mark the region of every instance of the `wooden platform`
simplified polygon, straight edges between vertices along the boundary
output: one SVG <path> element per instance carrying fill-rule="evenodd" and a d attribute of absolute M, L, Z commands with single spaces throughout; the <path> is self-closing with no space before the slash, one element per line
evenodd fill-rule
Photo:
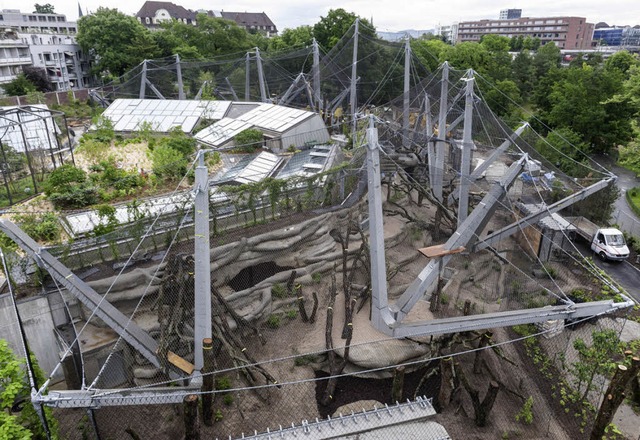
<path fill-rule="evenodd" d="M 464 251 L 466 247 L 462 246 L 455 249 L 445 249 L 443 244 L 439 245 L 436 245 L 424 248 L 418 249 L 418 251 L 424 255 L 429 258 L 436 258 L 448 255 L 460 253 Z"/>

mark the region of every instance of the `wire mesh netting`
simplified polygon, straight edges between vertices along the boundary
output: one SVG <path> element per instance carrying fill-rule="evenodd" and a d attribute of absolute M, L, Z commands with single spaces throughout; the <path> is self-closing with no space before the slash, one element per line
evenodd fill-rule
<path fill-rule="evenodd" d="M 391 338 L 371 324 L 373 279 L 367 192 L 365 129 L 374 119 L 380 141 L 384 238 L 385 272 L 390 304 L 401 298 L 430 262 L 422 251 L 458 234 L 458 220 L 490 205 L 492 214 L 476 224 L 462 252 L 452 256 L 407 315 L 401 325 L 535 309 L 602 300 L 626 304 L 623 289 L 603 274 L 575 247 L 575 228 L 563 224 L 550 207 L 567 195 L 576 194 L 612 176 L 607 171 L 586 159 L 568 158 L 531 128 L 516 136 L 481 99 L 489 86 L 478 76 L 472 93 L 465 92 L 472 73 L 442 66 L 431 75 L 413 58 L 407 95 L 392 100 L 404 90 L 403 46 L 380 42 L 363 30 L 357 60 L 362 63 L 356 103 L 363 111 L 352 119 L 335 110 L 345 104 L 353 70 L 353 29 L 324 56 L 320 70 L 334 134 L 356 127 L 343 165 L 324 173 L 234 186 L 222 178 L 210 188 L 210 224 L 211 326 L 202 370 L 194 375 L 196 320 L 196 267 L 193 194 L 176 190 L 171 200 L 150 199 L 131 208 L 130 221 L 114 232 L 47 249 L 78 275 L 69 274 L 38 253 L 37 261 L 14 257 L 7 272 L 22 286 L 19 295 L 41 301 L 25 322 L 28 338 L 49 334 L 45 371 L 56 386 L 34 400 L 53 406 L 60 438 L 187 438 L 198 424 L 202 437 L 235 438 L 273 434 L 365 438 L 364 431 L 387 438 L 584 438 L 590 431 L 615 364 L 625 361 L 616 343 L 624 334 L 626 307 L 617 313 L 578 319 L 532 320 L 530 325 L 505 315 L 495 328 Z M 189 99 L 204 95 L 257 100 L 279 96 L 312 64 L 310 48 L 258 60 L 259 52 L 224 60 L 191 62 L 172 59 L 148 61 L 108 88 L 110 97 L 179 97 L 178 71 L 182 72 L 182 90 Z M 500 240 L 490 241 L 493 233 L 539 211 L 546 216 L 520 223 Z M 312 106 L 311 94 L 299 93 L 290 105 Z M 401 104 L 409 97 L 409 121 L 402 120 Z M 557 162 L 540 153 L 546 148 L 558 151 Z M 441 197 L 433 189 L 436 175 L 443 179 Z M 266 85 L 256 81 L 259 68 L 265 72 Z M 566 173 L 565 159 L 572 164 L 575 175 Z M 477 175 L 471 174 L 485 162 L 490 165 Z"/>

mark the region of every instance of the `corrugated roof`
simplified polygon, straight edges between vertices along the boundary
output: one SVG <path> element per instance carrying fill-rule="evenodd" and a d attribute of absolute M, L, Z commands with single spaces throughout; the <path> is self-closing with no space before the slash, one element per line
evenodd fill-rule
<path fill-rule="evenodd" d="M 220 101 L 198 100 L 193 101 L 181 100 L 133 99 L 117 99 L 103 112 L 103 117 L 109 118 L 113 124 L 115 132 L 127 132 L 139 130 L 141 124 L 145 122 L 150 123 L 153 131 L 162 132 L 167 132 L 176 127 L 181 127 L 183 132 L 190 133 L 201 118 L 216 120 L 222 119 L 228 110 L 230 101 Z"/>
<path fill-rule="evenodd" d="M 548 229 L 560 231 L 567 230 L 575 230 L 576 227 L 557 213 L 553 213 L 543 218 L 538 221 L 538 224 Z M 539 212 L 539 211 L 547 208 L 546 204 L 520 204 L 519 206 L 523 211 L 527 215 Z"/>

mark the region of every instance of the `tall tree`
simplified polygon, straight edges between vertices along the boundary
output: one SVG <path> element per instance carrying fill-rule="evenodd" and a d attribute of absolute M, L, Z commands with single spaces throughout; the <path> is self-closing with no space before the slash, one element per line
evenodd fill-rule
<path fill-rule="evenodd" d="M 516 55 L 511 65 L 512 71 L 512 77 L 518 88 L 523 99 L 527 100 L 533 90 L 535 83 L 535 79 L 534 75 L 535 71 L 533 63 L 533 59 L 528 50 L 523 50 Z"/>
<path fill-rule="evenodd" d="M 348 12 L 341 8 L 330 10 L 325 17 L 321 17 L 320 21 L 314 25 L 313 30 L 314 35 L 319 44 L 327 50 L 333 48 L 347 32 L 354 23 L 357 18 L 359 18 L 356 14 Z M 361 25 L 359 30 L 364 36 L 376 39 L 374 26 L 366 19 L 360 18 Z"/>
<path fill-rule="evenodd" d="M 107 72 L 113 75 L 119 76 L 145 59 L 152 59 L 158 56 L 159 50 L 149 31 L 132 16 L 128 16 L 115 9 L 99 7 L 95 14 L 81 17 L 78 22 L 78 28 L 77 41 L 85 51 L 93 53 L 97 61 L 94 67 L 95 73 L 103 73 Z"/>
<path fill-rule="evenodd" d="M 36 3 L 34 6 L 35 10 L 34 13 L 49 14 L 54 14 L 54 6 L 49 3 L 41 5 L 41 4 Z"/>
<path fill-rule="evenodd" d="M 287 27 L 280 35 L 273 37 L 269 40 L 269 50 L 275 51 L 288 50 L 304 47 L 310 45 L 313 39 L 313 27 L 306 25 L 291 29 Z"/>
<path fill-rule="evenodd" d="M 606 153 L 617 146 L 630 140 L 632 131 L 630 121 L 633 114 L 633 108 L 630 101 L 623 97 L 613 98 L 622 91 L 622 76 L 620 72 L 585 65 L 581 68 L 568 68 L 563 79 L 552 85 L 548 93 L 550 108 L 545 115 L 548 122 L 554 127 L 567 127 L 578 133 L 589 146 L 591 152 Z"/>

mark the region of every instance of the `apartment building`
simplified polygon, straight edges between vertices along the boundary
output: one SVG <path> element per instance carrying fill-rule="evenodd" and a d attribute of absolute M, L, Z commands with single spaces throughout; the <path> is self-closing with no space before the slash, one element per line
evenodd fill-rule
<path fill-rule="evenodd" d="M 479 42 L 483 35 L 491 34 L 512 37 L 520 36 L 540 39 L 542 44 L 553 42 L 562 49 L 591 49 L 594 28 L 594 24 L 586 22 L 586 17 L 547 17 L 535 18 L 523 17 L 517 19 L 499 20 L 483 19 L 485 20 L 461 22 L 458 26 L 458 42 Z"/>
<path fill-rule="evenodd" d="M 88 54 L 84 54 L 75 39 L 77 27 L 75 22 L 67 21 L 66 16 L 62 14 L 23 13 L 14 9 L 3 9 L 0 15 L 0 27 L 3 31 L 4 39 L 0 40 L 0 84 L 12 81 L 22 70 L 22 66 L 31 66 L 44 68 L 56 90 L 69 90 L 89 87 L 91 82 L 89 58 Z"/>
<path fill-rule="evenodd" d="M 522 10 L 523 9 L 505 9 L 501 10 L 499 15 L 499 19 L 503 20 L 504 19 L 514 19 L 521 18 Z"/>
<path fill-rule="evenodd" d="M 31 65 L 32 61 L 28 44 L 20 37 L 16 31 L 10 28 L 0 28 L 0 86 L 12 81 L 15 77 L 23 71 L 21 67 Z"/>

